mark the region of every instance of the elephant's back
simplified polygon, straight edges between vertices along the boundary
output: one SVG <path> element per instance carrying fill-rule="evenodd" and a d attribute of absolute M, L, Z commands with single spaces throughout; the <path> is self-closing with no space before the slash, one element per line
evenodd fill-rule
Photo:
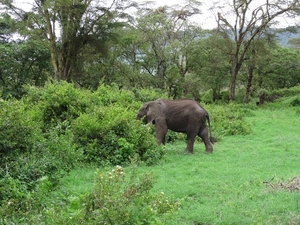
<path fill-rule="evenodd" d="M 194 114 L 200 115 L 203 114 L 204 110 L 196 101 L 187 99 L 189 100 L 184 99 L 186 100 L 168 100 L 166 101 L 164 106 L 165 112 L 168 115 L 172 117 L 179 117 L 182 119 L 191 115 Z"/>

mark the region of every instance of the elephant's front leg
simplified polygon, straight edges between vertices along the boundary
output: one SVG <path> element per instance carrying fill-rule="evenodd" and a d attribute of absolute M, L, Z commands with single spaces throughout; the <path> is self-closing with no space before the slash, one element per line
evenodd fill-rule
<path fill-rule="evenodd" d="M 158 144 L 165 144 L 165 137 L 168 130 L 167 125 L 165 124 L 157 123 L 157 120 L 156 122 L 156 137 Z"/>

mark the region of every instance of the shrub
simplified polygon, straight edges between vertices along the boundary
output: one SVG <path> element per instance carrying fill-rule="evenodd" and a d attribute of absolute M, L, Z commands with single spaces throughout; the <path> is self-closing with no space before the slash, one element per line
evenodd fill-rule
<path fill-rule="evenodd" d="M 244 117 L 252 115 L 252 111 L 242 105 L 234 104 L 229 104 L 225 106 L 209 105 L 205 106 L 205 107 L 209 113 L 210 117 L 212 134 L 217 140 L 222 138 L 223 136 L 234 135 L 246 135 L 252 132 L 251 127 L 244 119 Z"/>
<path fill-rule="evenodd" d="M 135 115 L 134 113 L 116 105 L 115 106 L 96 108 L 88 114 L 83 114 L 72 123 L 72 127 L 74 134 L 75 141 L 79 147 L 83 149 L 85 159 L 90 162 L 95 162 L 99 164 L 107 163 L 115 165 L 129 162 L 131 157 L 137 157 L 148 164 L 156 163 L 164 155 L 164 151 L 162 147 L 157 146 L 154 136 L 149 131 L 148 126 L 142 126 L 140 122 L 134 119 Z"/>
<path fill-rule="evenodd" d="M 35 134 L 36 126 L 30 119 L 27 115 L 25 111 L 25 106 L 22 102 L 14 100 L 6 101 L 0 100 L 0 154 L 0 166 L 4 161 L 9 161 L 16 158 L 19 153 L 23 153 L 31 150 L 35 142 Z"/>
<path fill-rule="evenodd" d="M 40 115 L 36 119 L 42 121 L 42 128 L 45 132 L 49 129 L 56 126 L 60 123 L 65 121 L 69 121 L 69 124 L 73 120 L 77 118 L 80 114 L 85 112 L 89 104 L 88 95 L 89 97 L 90 92 L 75 88 L 74 89 L 74 85 L 66 82 L 47 83 L 44 88 L 28 87 L 28 94 L 25 99 L 24 99 L 29 106 L 32 106 L 32 110 L 39 111 Z"/>
<path fill-rule="evenodd" d="M 159 89 L 133 89 L 132 92 L 134 93 L 135 99 L 136 101 L 140 101 L 140 102 L 144 103 L 155 100 L 159 98 L 168 98 L 166 93 L 161 93 L 163 92 Z"/>
<path fill-rule="evenodd" d="M 110 85 L 101 84 L 96 91 L 91 94 L 91 98 L 93 103 L 95 103 L 95 105 L 107 106 L 112 105 L 117 103 L 120 106 L 127 107 L 131 104 L 132 104 L 135 99 L 134 93 L 130 91 L 123 89 L 119 89 L 119 87 L 114 83 Z"/>
<path fill-rule="evenodd" d="M 213 101 L 213 90 L 211 89 L 208 90 L 204 92 L 201 92 L 200 94 L 201 102 L 203 102 L 207 104 L 209 103 L 213 103 L 214 99 Z"/>
<path fill-rule="evenodd" d="M 6 160 L 5 165 L 4 162 L 0 170 L 0 193 L 0 200 L 7 200 L 14 199 L 18 202 L 22 200 L 21 196 L 25 196 L 33 190 L 41 177 L 47 176 L 52 186 L 57 185 L 60 177 L 68 171 L 72 169 L 77 162 L 82 154 L 80 152 L 76 152 L 76 146 L 72 143 L 73 137 L 69 130 L 65 135 L 61 135 L 59 129 L 54 129 L 48 134 L 48 138 L 40 138 L 30 151 L 30 154 L 23 153 L 15 154 L 14 159 Z M 12 185 L 16 183 L 19 185 Z"/>
<path fill-rule="evenodd" d="M 268 91 L 264 89 L 262 89 L 258 91 L 258 95 L 259 99 L 260 99 L 259 104 L 262 104 L 266 102 L 272 102 L 277 99 L 284 97 L 289 97 L 293 96 L 298 95 L 300 94 L 300 85 L 293 87 L 290 88 L 278 89 L 270 91 Z"/>
<path fill-rule="evenodd" d="M 290 104 L 292 106 L 300 106 L 300 97 L 296 96 L 298 97 L 293 98 Z"/>
<path fill-rule="evenodd" d="M 154 177 L 150 174 L 145 173 L 139 177 L 133 170 L 129 179 L 126 178 L 123 168 L 118 166 L 110 172 L 104 173 L 98 170 L 95 174 L 94 181 L 94 186 L 91 194 L 88 194 L 83 200 L 83 205 L 85 205 L 85 211 L 84 222 L 88 222 L 90 224 L 163 224 L 163 219 L 169 214 L 177 210 L 180 202 L 172 201 L 165 197 L 163 193 L 157 194 L 151 194 L 150 190 L 151 190 L 154 184 Z"/>
<path fill-rule="evenodd" d="M 54 126 L 45 133 L 42 132 L 42 127 L 41 114 L 38 108 L 32 108 L 32 102 L 25 98 L 20 100 L 10 100 L 6 101 L 0 100 L 0 193 L 0 205 L 7 201 L 10 202 L 12 207 L 23 203 L 34 189 L 38 180 L 43 176 L 47 176 L 54 187 L 57 184 L 59 177 L 64 173 L 72 168 L 81 154 L 75 152 L 76 148 L 73 142 L 73 137 L 69 130 L 67 121 L 59 123 L 54 127 Z M 24 208 L 17 206 L 21 210 Z"/>

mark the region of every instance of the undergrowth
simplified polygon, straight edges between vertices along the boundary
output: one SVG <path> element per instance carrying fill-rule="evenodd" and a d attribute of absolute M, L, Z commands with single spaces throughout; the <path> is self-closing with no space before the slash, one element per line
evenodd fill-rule
<path fill-rule="evenodd" d="M 78 167 L 92 166 L 103 167 L 110 167 L 115 165 L 128 166 L 133 159 L 139 166 L 152 166 L 162 163 L 165 159 L 166 147 L 157 145 L 154 133 L 154 126 L 150 124 L 145 126 L 135 119 L 139 107 L 147 101 L 155 100 L 159 97 L 166 97 L 156 90 L 119 90 L 116 85 L 100 85 L 96 91 L 78 89 L 69 83 L 48 83 L 44 88 L 27 87 L 27 95 L 19 100 L 12 99 L 0 100 L 0 137 L 0 214 L 3 223 L 10 223 L 10 219 L 15 223 L 26 222 L 30 223 L 38 219 L 40 210 L 47 214 L 55 215 L 56 210 L 64 210 L 50 207 L 43 200 L 45 195 L 55 192 L 61 185 L 61 180 L 71 171 Z M 231 104 L 226 106 L 210 105 L 204 105 L 210 114 L 212 134 L 220 141 L 227 136 L 234 135 L 246 135 L 251 133 L 251 125 L 244 119 L 252 113 L 251 108 L 240 105 Z M 174 143 L 187 138 L 184 134 L 169 132 L 167 140 Z M 86 210 L 94 216 L 100 212 L 95 213 L 90 208 Z M 135 201 L 145 201 L 147 200 L 135 197 Z M 138 211 L 139 206 L 131 210 Z M 147 215 L 153 215 L 147 211 Z"/>

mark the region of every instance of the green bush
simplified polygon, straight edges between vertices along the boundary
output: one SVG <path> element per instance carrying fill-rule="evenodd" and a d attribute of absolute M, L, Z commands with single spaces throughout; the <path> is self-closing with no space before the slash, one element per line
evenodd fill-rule
<path fill-rule="evenodd" d="M 211 89 L 208 90 L 204 92 L 201 92 L 200 95 L 201 102 L 203 102 L 207 104 L 209 103 L 213 103 L 213 90 Z"/>
<path fill-rule="evenodd" d="M 60 128 L 54 129 L 48 134 L 48 138 L 40 138 L 30 150 L 30 153 L 14 154 L 15 155 L 14 159 L 6 160 L 0 169 L 0 201 L 3 200 L 15 199 L 17 201 L 21 201 L 20 196 L 25 196 L 31 192 L 35 187 L 38 181 L 42 177 L 47 176 L 52 185 L 53 186 L 57 185 L 60 177 L 68 171 L 69 171 L 76 165 L 78 160 L 80 160 L 82 153 L 77 151 L 76 146 L 72 143 L 73 139 L 72 133 L 68 132 L 64 135 L 60 135 Z M 14 183 L 18 183 L 18 185 L 11 185 Z"/>
<path fill-rule="evenodd" d="M 47 83 L 44 88 L 27 87 L 28 94 L 24 100 L 28 105 L 32 107 L 32 110 L 38 111 L 40 114 L 36 119 L 42 121 L 42 127 L 43 131 L 47 132 L 47 130 L 58 125 L 60 123 L 65 121 L 69 121 L 69 124 L 73 120 L 77 118 L 80 114 L 85 112 L 90 104 L 88 96 L 90 95 L 90 92 L 88 91 L 75 88 L 73 84 L 68 83 L 64 82 Z"/>
<path fill-rule="evenodd" d="M 96 109 L 88 114 L 83 114 L 72 123 L 72 129 L 74 133 L 74 140 L 83 151 L 85 159 L 90 162 L 95 162 L 99 164 L 107 163 L 115 165 L 122 164 L 130 161 L 130 158 L 137 157 L 148 164 L 156 163 L 164 154 L 163 147 L 157 146 L 154 136 L 149 131 L 148 126 L 142 126 L 140 122 L 135 120 L 135 113 L 127 110 L 124 107 L 116 106 L 94 108 Z"/>
<path fill-rule="evenodd" d="M 70 131 L 68 121 L 66 120 L 59 122 L 54 126 L 44 129 L 43 112 L 41 105 L 45 103 L 42 95 L 37 94 L 37 89 L 32 89 L 28 96 L 18 101 L 11 99 L 6 101 L 0 100 L 0 193 L 0 205 L 7 201 L 16 204 L 22 204 L 26 196 L 30 195 L 34 189 L 38 180 L 43 176 L 47 176 L 54 187 L 63 173 L 72 169 L 82 154 L 76 152 L 76 147 L 73 142 L 73 135 Z"/>
<path fill-rule="evenodd" d="M 116 84 L 112 83 L 113 84 L 109 85 L 102 84 L 98 87 L 96 91 L 91 94 L 91 99 L 92 103 L 96 105 L 107 106 L 117 104 L 126 108 L 130 105 L 135 101 L 135 97 L 133 92 L 128 90 L 123 89 L 119 89 L 119 88 Z"/>
<path fill-rule="evenodd" d="M 142 102 L 142 104 L 147 102 L 155 100 L 159 98 L 168 98 L 166 93 L 161 93 L 163 92 L 159 89 L 133 89 L 132 91 L 134 94 L 135 100 L 138 101 Z"/>
<path fill-rule="evenodd" d="M 214 136 L 218 140 L 224 136 L 235 135 L 246 135 L 252 132 L 251 127 L 243 118 L 247 116 L 252 116 L 252 112 L 253 111 L 242 105 L 236 104 L 229 104 L 225 106 L 209 105 L 205 106 L 205 107 L 209 113 L 210 117 L 211 125 L 212 136 Z"/>
<path fill-rule="evenodd" d="M 175 212 L 179 207 L 179 202 L 172 201 L 165 197 L 163 193 L 157 194 L 151 194 L 150 190 L 151 190 L 154 184 L 154 177 L 150 174 L 144 174 L 139 176 L 133 171 L 129 179 L 126 178 L 123 168 L 118 166 L 110 172 L 104 173 L 98 170 L 95 174 L 94 181 L 94 186 L 91 194 L 88 194 L 83 201 L 85 208 L 84 222 L 91 224 L 162 224 L 172 212 Z"/>
<path fill-rule="evenodd" d="M 16 158 L 18 154 L 26 152 L 31 151 L 35 142 L 35 131 L 36 127 L 35 125 L 26 114 L 25 110 L 25 106 L 22 102 L 14 100 L 4 101 L 0 99 L 0 161 L 0 166 L 4 161 L 9 161 Z"/>
<path fill-rule="evenodd" d="M 298 96 L 294 98 L 293 99 L 290 104 L 292 105 L 290 106 L 300 106 L 300 97 Z"/>
<path fill-rule="evenodd" d="M 296 96 L 300 94 L 300 85 L 297 86 L 289 88 L 279 89 L 269 91 L 264 89 L 259 90 L 258 92 L 258 96 L 260 100 L 260 104 L 262 104 L 266 102 L 272 102 L 277 99 L 285 97 L 291 97 Z"/>

